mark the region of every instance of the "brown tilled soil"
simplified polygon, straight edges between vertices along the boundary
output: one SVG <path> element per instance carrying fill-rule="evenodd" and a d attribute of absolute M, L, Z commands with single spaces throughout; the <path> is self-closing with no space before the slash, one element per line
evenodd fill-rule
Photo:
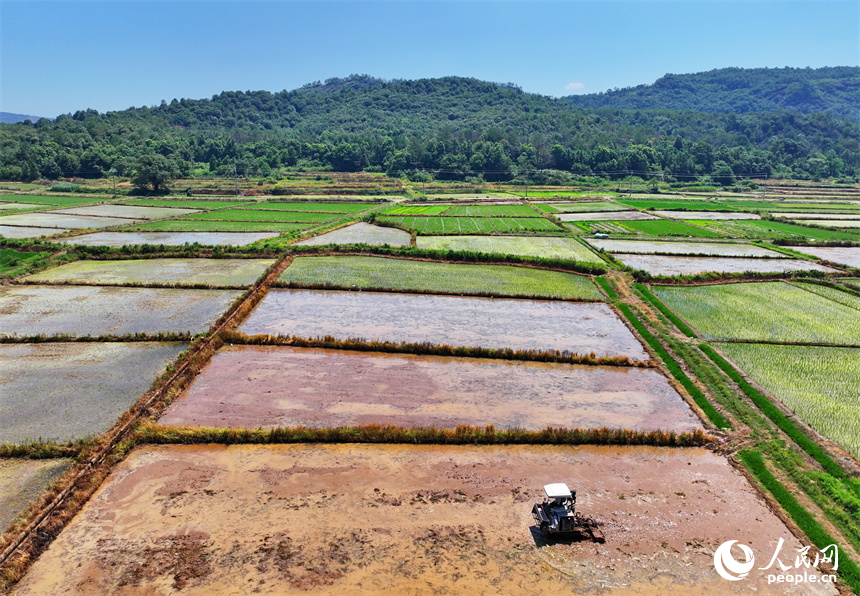
<path fill-rule="evenodd" d="M 742 477 L 722 458 L 705 450 L 632 447 L 526 447 L 318 445 L 273 446 L 149 446 L 131 454 L 33 567 L 16 591 L 19 596 L 53 594 L 375 594 L 661 594 L 834 593 L 778 584 L 767 586 L 765 571 L 753 570 L 747 579 L 732 583 L 717 576 L 713 563 L 715 549 L 726 540 L 738 540 L 752 548 L 757 561 L 768 561 L 780 536 L 786 540 L 783 560 L 791 561 L 798 544 Z M 563 481 L 579 490 L 579 510 L 600 521 L 606 543 L 549 541 L 535 529 L 529 511 L 545 483 Z"/>
<path fill-rule="evenodd" d="M 171 405 L 160 420 L 161 424 L 218 427 L 270 428 L 301 425 L 319 427 L 378 424 L 451 428 L 461 425 L 512 427 L 537 430 L 550 426 L 589 428 L 612 427 L 683 432 L 701 428 L 699 420 L 662 375 L 653 369 L 542 363 L 262 346 L 222 347 L 184 395 Z"/>

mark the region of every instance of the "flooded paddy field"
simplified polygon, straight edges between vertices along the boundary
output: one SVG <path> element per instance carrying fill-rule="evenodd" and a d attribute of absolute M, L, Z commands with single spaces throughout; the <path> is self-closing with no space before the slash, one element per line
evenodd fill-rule
<path fill-rule="evenodd" d="M 206 331 L 240 294 L 238 290 L 151 288 L 96 286 L 49 286 L 25 285 L 0 287 L 0 335 L 15 337 L 70 335 L 76 336 L 120 335 L 137 333 L 186 332 L 194 334 Z"/>
<path fill-rule="evenodd" d="M 0 443 L 26 443 L 39 440 L 67 441 L 85 438 L 106 431 L 150 386 L 188 344 L 177 342 L 120 342 L 98 343 L 83 342 L 64 343 L 0 344 Z"/>
<path fill-rule="evenodd" d="M 468 251 L 498 254 L 566 259 L 605 265 L 604 261 L 575 239 L 568 237 L 489 236 L 420 236 L 416 239 L 417 247 L 423 249 Z"/>
<path fill-rule="evenodd" d="M 813 225 L 831 228 L 860 228 L 860 219 L 833 219 L 830 218 L 826 219 L 807 219 L 801 220 L 798 222 L 807 225 Z"/>
<path fill-rule="evenodd" d="M 163 424 L 214 427 L 269 428 L 300 425 L 319 427 L 376 424 L 454 428 L 460 424 L 537 430 L 551 426 L 590 428 L 604 427 L 683 432 L 701 428 L 701 423 L 663 375 L 653 369 L 561 364 L 294 348 L 278 346 L 236 346 L 221 348 L 183 396 L 172 404 L 159 422 Z"/>
<path fill-rule="evenodd" d="M 581 354 L 594 353 L 598 356 L 626 356 L 634 360 L 648 360 L 640 343 L 609 307 L 601 303 L 576 303 L 556 301 L 523 300 L 369 292 L 272 289 L 238 330 L 249 335 L 259 334 L 310 337 L 332 336 L 340 339 L 357 338 L 394 342 L 446 344 L 454 346 L 568 351 Z"/>
<path fill-rule="evenodd" d="M 225 232 L 277 232 L 277 234 L 270 234 L 270 236 L 307 229 L 315 226 L 317 224 L 307 224 L 283 222 L 261 221 L 221 221 L 193 220 L 186 218 L 179 218 L 175 219 L 155 221 L 132 226 L 127 229 L 136 231 L 187 232 L 208 232 L 212 231 Z"/>
<path fill-rule="evenodd" d="M 661 210 L 657 210 L 652 213 L 675 219 L 692 220 L 756 220 L 761 219 L 760 215 L 753 213 L 740 212 L 706 211 L 683 211 Z"/>
<path fill-rule="evenodd" d="M 200 211 L 196 209 L 192 209 L 126 205 L 103 204 L 83 207 L 78 207 L 54 211 L 58 214 L 84 215 L 148 220 L 164 218 L 196 213 Z"/>
<path fill-rule="evenodd" d="M 806 254 L 829 261 L 846 265 L 851 267 L 860 268 L 860 247 L 808 247 L 804 246 L 797 249 Z"/>
<path fill-rule="evenodd" d="M 337 255 L 329 256 L 295 258 L 277 282 L 352 288 L 446 292 L 465 294 L 489 294 L 497 296 L 519 296 L 602 300 L 603 296 L 588 276 L 524 267 L 496 265 L 445 263 L 379 257 Z"/>
<path fill-rule="evenodd" d="M 97 261 L 82 260 L 57 267 L 26 277 L 24 281 L 38 283 L 80 283 L 104 285 L 139 284 L 163 284 L 192 285 L 203 284 L 215 287 L 243 287 L 252 285 L 275 261 L 274 259 L 216 259 L 194 258 L 158 258 L 148 259 Z"/>
<path fill-rule="evenodd" d="M 838 270 L 813 262 L 795 259 L 781 258 L 744 258 L 722 257 L 695 257 L 652 255 L 622 254 L 617 257 L 622 263 L 636 269 L 641 269 L 653 275 L 688 275 L 709 272 L 716 272 L 737 273 L 750 271 L 758 272 L 816 271 L 835 272 Z"/>
<path fill-rule="evenodd" d="M 0 459 L 0 535 L 10 525 L 15 518 L 27 508 L 28 504 L 38 498 L 39 494 L 45 489 L 71 465 L 71 460 L 67 459 L 38 460 L 16 459 Z"/>
<path fill-rule="evenodd" d="M 801 545 L 727 460 L 706 450 L 629 447 L 556 447 L 317 445 L 270 446 L 149 446 L 132 452 L 40 558 L 17 588 L 16 595 L 71 594 L 159 595 L 177 593 L 222 595 L 243 593 L 336 595 L 347 594 L 646 594 L 836 594 L 828 584 L 767 584 L 766 573 L 755 568 L 743 582 L 722 581 L 714 570 L 713 553 L 723 541 L 738 540 L 766 561 L 782 537 L 785 551 L 794 553 Z M 548 541 L 533 526 L 530 510 L 546 483 L 564 481 L 578 491 L 578 510 L 600 521 L 607 543 Z"/>
<path fill-rule="evenodd" d="M 257 241 L 278 236 L 280 232 L 204 232 L 99 232 L 66 238 L 58 241 L 60 243 L 77 245 L 118 247 L 130 245 L 141 245 L 146 244 L 153 245 L 178 246 L 197 243 L 206 246 L 244 246 Z M 0 226 L 0 234 L 2 234 L 2 226 Z"/>
<path fill-rule="evenodd" d="M 860 213 L 833 213 L 811 212 L 785 213 L 775 212 L 774 211 L 773 216 L 788 219 L 821 219 L 844 220 L 860 220 Z"/>
<path fill-rule="evenodd" d="M 0 225 L 0 236 L 6 238 L 19 239 L 34 238 L 58 234 L 70 231 L 70 228 L 53 228 L 41 227 L 19 226 Z"/>
<path fill-rule="evenodd" d="M 135 220 L 112 217 L 104 217 L 77 215 L 67 215 L 58 213 L 38 212 L 0 216 L 0 225 L 7 226 L 17 226 L 51 228 L 79 229 L 108 227 L 132 223 Z"/>
<path fill-rule="evenodd" d="M 751 244 L 704 242 L 647 241 L 631 240 L 594 239 L 590 238 L 586 241 L 596 248 L 613 253 L 652 254 L 697 254 L 713 256 L 788 258 L 781 253 Z"/>
<path fill-rule="evenodd" d="M 360 243 L 378 246 L 387 244 L 393 246 L 409 246 L 411 242 L 411 235 L 403 230 L 372 225 L 364 222 L 360 222 L 345 227 L 294 243 L 300 245 L 352 244 Z"/>
<path fill-rule="evenodd" d="M 556 218 L 564 222 L 581 221 L 625 221 L 646 220 L 661 219 L 655 215 L 633 210 L 614 212 L 608 211 L 577 213 L 569 213 L 553 214 Z"/>

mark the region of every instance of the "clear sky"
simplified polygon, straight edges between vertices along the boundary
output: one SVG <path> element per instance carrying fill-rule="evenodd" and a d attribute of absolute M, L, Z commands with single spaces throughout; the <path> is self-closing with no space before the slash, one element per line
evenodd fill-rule
<path fill-rule="evenodd" d="M 860 1 L 617 1 L 496 2 L 332 1 L 141 1 L 30 0 L 25 2 L 1 0 L 0 11 L 0 111 L 51 117 L 89 107 L 103 111 L 158 103 L 163 99 L 209 97 L 224 90 L 292 90 L 306 83 L 354 73 L 408 79 L 457 75 L 499 82 L 514 82 L 526 91 L 555 96 L 594 92 L 652 82 L 664 74 L 697 72 L 724 67 L 808 67 L 860 65 Z"/>

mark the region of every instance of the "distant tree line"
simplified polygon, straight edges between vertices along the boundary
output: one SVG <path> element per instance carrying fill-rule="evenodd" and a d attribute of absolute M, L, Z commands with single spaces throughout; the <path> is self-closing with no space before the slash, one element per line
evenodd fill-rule
<path fill-rule="evenodd" d="M 807 114 L 784 111 L 738 114 L 606 108 L 575 108 L 563 101 L 523 92 L 514 86 L 457 78 L 385 82 L 365 76 L 325 81 L 288 92 L 226 92 L 205 100 L 175 100 L 158 105 L 102 114 L 90 109 L 48 120 L 0 126 L 0 180 L 25 180 L 139 175 L 155 170 L 178 176 L 276 176 L 283 168 L 382 171 L 397 175 L 424 170 L 441 179 L 460 180 L 476 176 L 489 180 L 508 180 L 525 171 L 545 170 L 622 179 L 632 173 L 644 178 L 705 177 L 727 184 L 750 174 L 807 179 L 836 178 L 852 179 L 860 176 L 860 123 L 822 112 Z"/>

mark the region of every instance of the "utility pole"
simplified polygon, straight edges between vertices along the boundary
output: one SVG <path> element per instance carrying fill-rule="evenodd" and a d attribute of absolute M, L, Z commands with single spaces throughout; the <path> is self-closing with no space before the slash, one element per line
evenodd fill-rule
<path fill-rule="evenodd" d="M 528 186 L 529 182 L 528 175 L 529 171 L 525 169 L 525 199 L 528 200 Z"/>
<path fill-rule="evenodd" d="M 235 163 L 234 164 L 234 178 L 235 192 L 235 196 L 237 197 L 239 196 L 238 179 L 237 169 Z"/>

